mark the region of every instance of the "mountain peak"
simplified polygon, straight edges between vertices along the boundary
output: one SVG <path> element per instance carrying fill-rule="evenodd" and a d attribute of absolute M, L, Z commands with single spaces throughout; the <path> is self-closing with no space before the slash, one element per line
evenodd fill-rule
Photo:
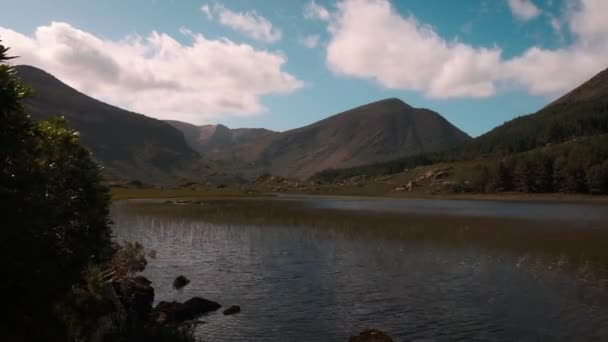
<path fill-rule="evenodd" d="M 384 106 L 392 108 L 401 108 L 412 109 L 413 107 L 406 103 L 402 100 L 398 98 L 389 98 L 383 99 L 364 105 L 365 106 Z"/>

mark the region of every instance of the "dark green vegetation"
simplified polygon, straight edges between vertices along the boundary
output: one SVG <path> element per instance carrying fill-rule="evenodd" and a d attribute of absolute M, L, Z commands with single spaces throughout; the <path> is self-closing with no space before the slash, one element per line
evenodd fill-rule
<path fill-rule="evenodd" d="M 3 341 L 88 341 L 100 325 L 100 318 L 116 310 L 116 305 L 108 295 L 109 277 L 113 281 L 143 270 L 145 266 L 142 249 L 129 246 L 125 249 L 112 244 L 109 215 L 110 193 L 102 183 L 101 170 L 87 149 L 81 146 L 79 134 L 68 128 L 64 119 L 52 118 L 36 122 L 27 115 L 24 103 L 32 91 L 24 86 L 16 75 L 16 70 L 6 63 L 10 59 L 7 48 L 0 44 L 0 203 L 2 203 L 4 228 L 0 246 L 0 268 L 3 273 L 0 290 L 5 296 L 0 322 L 0 335 Z M 164 333 L 160 334 L 143 327 L 136 327 L 138 332 L 147 333 L 145 340 L 175 341 L 167 336 L 180 336 L 180 340 L 187 340 L 183 332 L 159 328 Z M 124 328 L 119 330 L 113 341 L 133 341 L 123 334 L 132 334 L 133 328 Z"/>
<path fill-rule="evenodd" d="M 78 134 L 67 128 L 63 119 L 52 119 L 36 123 L 29 118 L 24 109 L 23 102 L 30 92 L 15 76 L 15 70 L 5 63 L 9 58 L 7 54 L 8 49 L 0 44 L 0 179 L 0 196 L 4 214 L 3 219 L 7 225 L 0 243 L 0 262 L 4 278 L 0 285 L 2 293 L 10 295 L 10 300 L 5 302 L 1 323 L 8 340 L 46 340 L 55 333 L 61 336 L 62 329 L 59 321 L 53 313 L 54 306 L 66 296 L 72 287 L 80 282 L 82 273 L 89 264 L 101 262 L 110 256 L 111 248 L 108 212 L 109 194 L 106 188 L 101 185 L 100 169 L 92 159 L 89 151 L 80 146 Z"/>
<path fill-rule="evenodd" d="M 197 153 L 190 149 L 181 132 L 164 122 L 112 106 L 89 97 L 68 86 L 48 73 L 34 67 L 21 65 L 14 68 L 23 82 L 34 90 L 33 95 L 26 100 L 25 106 L 34 119 L 46 119 L 60 114 L 65 117 L 70 128 L 79 132 L 82 144 L 93 152 L 93 156 L 103 165 L 107 174 L 111 176 L 139 179 L 149 182 L 161 182 L 171 178 L 191 174 L 189 169 L 196 168 L 198 161 Z"/>
<path fill-rule="evenodd" d="M 314 174 L 313 180 L 328 183 L 335 182 L 361 175 L 374 176 L 396 174 L 418 167 L 440 163 L 449 164 L 454 162 L 469 161 L 477 165 L 467 171 L 468 175 L 451 190 L 470 192 L 496 192 L 513 191 L 531 193 L 561 192 L 576 193 L 608 194 L 608 109 L 608 70 L 604 70 L 581 86 L 536 113 L 514 119 L 473 140 L 446 152 L 423 154 L 391 161 L 344 169 L 330 169 Z"/>
<path fill-rule="evenodd" d="M 214 198 L 237 197 L 247 197 L 262 196 L 262 194 L 254 192 L 247 192 L 236 189 L 225 188 L 221 189 L 166 189 L 144 188 L 140 189 L 136 188 L 111 188 L 112 200 L 135 199 L 141 199 L 162 198 L 166 199 L 173 198 Z"/>

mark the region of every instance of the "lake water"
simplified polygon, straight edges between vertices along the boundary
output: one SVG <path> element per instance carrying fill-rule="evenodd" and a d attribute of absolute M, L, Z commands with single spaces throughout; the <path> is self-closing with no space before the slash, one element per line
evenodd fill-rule
<path fill-rule="evenodd" d="M 206 341 L 343 341 L 367 328 L 381 329 L 398 341 L 608 341 L 608 206 L 584 204 L 301 197 L 285 197 L 275 199 L 207 201 L 195 204 L 180 205 L 149 201 L 124 201 L 114 204 L 112 212 L 117 240 L 137 240 L 157 252 L 157 258 L 151 261 L 144 274 L 153 281 L 157 300 L 185 300 L 193 296 L 202 296 L 228 306 L 235 304 L 242 306 L 241 314 L 226 317 L 219 312 L 201 318 L 206 321 L 196 331 Z M 170 288 L 173 278 L 183 274 L 193 282 L 180 292 Z"/>

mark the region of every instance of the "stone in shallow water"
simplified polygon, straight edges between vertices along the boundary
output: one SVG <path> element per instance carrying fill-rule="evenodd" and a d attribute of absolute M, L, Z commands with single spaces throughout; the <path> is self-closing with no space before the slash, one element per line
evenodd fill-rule
<path fill-rule="evenodd" d="M 191 282 L 189 279 L 182 275 L 180 275 L 174 280 L 173 284 L 173 288 L 179 290 L 186 286 L 187 285 Z"/>
<path fill-rule="evenodd" d="M 373 329 L 369 329 L 362 332 L 357 336 L 354 336 L 349 339 L 349 342 L 394 342 L 389 336 L 382 332 L 378 330 Z"/>
<path fill-rule="evenodd" d="M 223 312 L 224 315 L 231 315 L 239 313 L 241 310 L 240 306 L 236 305 L 234 305 L 225 310 Z"/>

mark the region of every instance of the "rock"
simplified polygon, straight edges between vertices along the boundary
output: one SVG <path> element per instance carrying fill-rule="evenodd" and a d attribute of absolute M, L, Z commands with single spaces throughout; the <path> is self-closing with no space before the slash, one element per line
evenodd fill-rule
<path fill-rule="evenodd" d="M 389 336 L 382 332 L 378 330 L 373 329 L 369 329 L 362 332 L 357 336 L 354 336 L 349 339 L 349 342 L 394 342 Z"/>
<path fill-rule="evenodd" d="M 434 179 L 439 179 L 447 177 L 450 174 L 446 171 L 441 170 L 434 174 Z"/>
<path fill-rule="evenodd" d="M 152 310 L 152 306 L 154 299 L 154 290 L 151 286 L 151 281 L 141 275 L 137 277 L 124 279 L 117 282 L 113 282 L 112 285 L 118 298 L 126 310 L 127 312 L 127 320 L 134 322 L 143 322 L 148 321 Z"/>
<path fill-rule="evenodd" d="M 183 303 L 177 302 L 160 302 L 154 309 L 152 313 L 153 322 L 162 323 L 170 322 L 174 323 L 179 323 L 195 319 L 209 312 L 218 310 L 221 306 L 219 303 L 208 300 L 198 297 L 194 297 Z"/>
<path fill-rule="evenodd" d="M 241 310 L 240 306 L 236 305 L 234 305 L 225 310 L 223 312 L 224 315 L 231 315 L 239 313 Z"/>
<path fill-rule="evenodd" d="M 184 276 L 183 275 L 179 275 L 174 281 L 172 285 L 174 289 L 180 290 L 181 289 L 190 283 L 191 281 Z"/>
<path fill-rule="evenodd" d="M 411 181 L 406 185 L 406 188 L 408 192 L 412 191 L 413 188 L 415 184 Z"/>

